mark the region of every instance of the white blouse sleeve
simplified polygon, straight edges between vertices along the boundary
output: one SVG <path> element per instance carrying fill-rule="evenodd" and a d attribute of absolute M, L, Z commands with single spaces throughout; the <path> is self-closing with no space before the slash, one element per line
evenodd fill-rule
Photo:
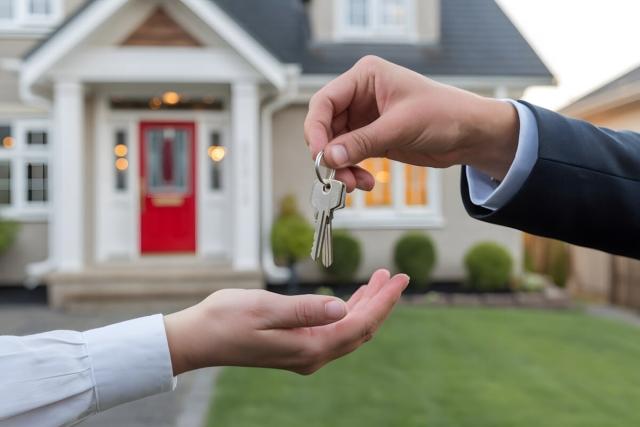
<path fill-rule="evenodd" d="M 55 331 L 22 337 L 10 336 L 0 336 L 0 427 L 27 426 L 54 427 L 72 425 L 88 416 L 120 404 L 173 389 L 175 385 L 166 335 L 163 316 L 158 314 L 83 332 L 69 331 Z"/>

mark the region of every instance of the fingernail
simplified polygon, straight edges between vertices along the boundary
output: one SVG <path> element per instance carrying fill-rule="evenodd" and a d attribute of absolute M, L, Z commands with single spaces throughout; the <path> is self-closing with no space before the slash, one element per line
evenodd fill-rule
<path fill-rule="evenodd" d="M 338 144 L 330 147 L 331 158 L 337 167 L 347 166 L 348 161 L 348 155 L 346 150 L 344 146 L 340 144 Z"/>
<path fill-rule="evenodd" d="M 340 301 L 332 300 L 325 304 L 325 312 L 328 318 L 337 320 L 343 318 L 346 314 L 346 307 L 345 303 Z"/>

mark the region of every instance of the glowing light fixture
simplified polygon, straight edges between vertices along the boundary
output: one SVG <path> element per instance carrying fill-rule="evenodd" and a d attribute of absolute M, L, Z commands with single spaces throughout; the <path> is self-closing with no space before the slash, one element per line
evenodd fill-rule
<path fill-rule="evenodd" d="M 124 158 L 118 158 L 115 163 L 116 170 L 123 171 L 127 170 L 128 166 L 128 160 Z"/>
<path fill-rule="evenodd" d="M 169 92 L 165 92 L 162 96 L 162 102 L 163 102 L 169 105 L 173 105 L 177 104 L 180 100 L 180 95 L 177 93 L 173 91 L 167 91 Z"/>
<path fill-rule="evenodd" d="M 208 148 L 208 154 L 211 159 L 215 162 L 219 162 L 220 161 L 224 158 L 226 154 L 226 149 L 222 146 L 212 146 Z"/>
<path fill-rule="evenodd" d="M 382 170 L 383 171 L 378 171 L 375 175 L 375 177 L 376 181 L 381 182 L 379 183 L 385 184 L 389 182 L 390 175 L 389 172 Z"/>
<path fill-rule="evenodd" d="M 162 105 L 162 100 L 158 97 L 153 97 L 149 102 L 149 106 L 152 110 L 156 110 L 160 108 Z"/>
<path fill-rule="evenodd" d="M 128 151 L 128 149 L 126 145 L 122 144 L 117 144 L 114 148 L 114 152 L 117 157 L 123 157 L 127 155 Z"/>
<path fill-rule="evenodd" d="M 2 144 L 4 148 L 9 149 L 13 147 L 15 142 L 13 137 L 9 136 L 5 136 L 2 140 Z"/>

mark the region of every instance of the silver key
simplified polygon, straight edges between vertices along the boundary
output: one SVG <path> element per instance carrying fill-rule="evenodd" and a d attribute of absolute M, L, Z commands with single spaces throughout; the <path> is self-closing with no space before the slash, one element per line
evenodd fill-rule
<path fill-rule="evenodd" d="M 318 181 L 314 185 L 312 192 L 311 201 L 312 205 L 316 211 L 315 220 L 314 240 L 311 252 L 311 258 L 317 260 L 322 256 L 322 262 L 325 267 L 331 265 L 333 259 L 332 254 L 331 231 L 331 223 L 334 211 L 344 207 L 346 195 L 346 188 L 343 182 L 332 179 L 327 179 L 324 184 Z"/>

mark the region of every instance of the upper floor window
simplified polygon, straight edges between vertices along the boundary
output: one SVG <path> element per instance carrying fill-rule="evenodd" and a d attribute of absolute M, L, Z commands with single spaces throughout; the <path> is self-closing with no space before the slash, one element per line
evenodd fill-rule
<path fill-rule="evenodd" d="M 380 41 L 405 41 L 414 37 L 415 25 L 415 0 L 338 0 L 339 5 L 337 9 L 339 22 L 337 35 L 339 39 L 351 40 L 358 39 Z"/>
<path fill-rule="evenodd" d="M 0 31 L 20 31 L 25 32 L 36 31 L 40 29 L 46 30 L 59 22 L 62 17 L 62 4 L 61 0 L 0 0 Z"/>

